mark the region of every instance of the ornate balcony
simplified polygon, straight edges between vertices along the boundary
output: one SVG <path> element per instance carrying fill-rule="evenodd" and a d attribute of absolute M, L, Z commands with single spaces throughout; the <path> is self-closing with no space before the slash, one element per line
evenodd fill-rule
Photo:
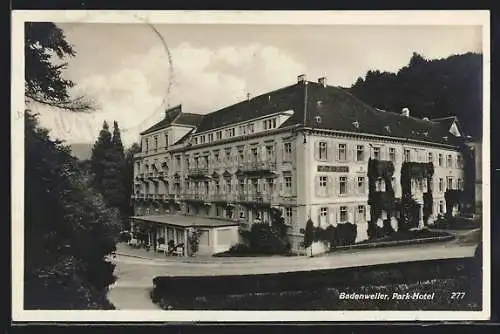
<path fill-rule="evenodd" d="M 198 179 L 207 179 L 211 176 L 209 176 L 209 171 L 208 167 L 192 167 L 188 169 L 187 177 L 188 176 L 189 178 Z"/>
<path fill-rule="evenodd" d="M 265 174 L 274 172 L 277 168 L 276 161 L 274 160 L 259 160 L 257 161 L 251 161 L 240 163 L 238 165 L 239 172 L 245 174 L 250 175 L 261 174 Z"/>

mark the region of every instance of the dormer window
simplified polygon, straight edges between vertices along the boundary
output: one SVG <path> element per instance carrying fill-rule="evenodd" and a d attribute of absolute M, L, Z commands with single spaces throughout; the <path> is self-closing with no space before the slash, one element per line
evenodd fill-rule
<path fill-rule="evenodd" d="M 359 122 L 357 121 L 355 121 L 352 123 L 355 128 L 359 128 Z"/>
<path fill-rule="evenodd" d="M 386 132 L 390 133 L 391 131 L 390 126 L 385 126 L 384 128 Z"/>
<path fill-rule="evenodd" d="M 321 124 L 322 121 L 321 116 L 317 115 L 316 117 L 315 115 L 315 121 L 317 124 Z"/>

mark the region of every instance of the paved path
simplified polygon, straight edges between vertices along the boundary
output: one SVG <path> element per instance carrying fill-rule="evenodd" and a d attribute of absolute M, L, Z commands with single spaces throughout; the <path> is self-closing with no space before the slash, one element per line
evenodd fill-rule
<path fill-rule="evenodd" d="M 473 256 L 476 245 L 461 245 L 455 241 L 443 243 L 428 244 L 371 249 L 347 250 L 313 258 L 307 257 L 236 258 L 229 259 L 219 258 L 212 262 L 200 263 L 184 262 L 180 259 L 167 261 L 163 258 L 148 259 L 118 255 L 117 260 L 116 274 L 118 278 L 116 283 L 111 289 L 109 295 L 110 301 L 119 309 L 159 309 L 156 305 L 152 303 L 149 297 L 149 292 L 152 287 L 152 279 L 157 276 L 196 276 L 217 275 L 250 274 L 342 268 L 388 263 L 392 263 L 425 260 L 468 257 Z"/>

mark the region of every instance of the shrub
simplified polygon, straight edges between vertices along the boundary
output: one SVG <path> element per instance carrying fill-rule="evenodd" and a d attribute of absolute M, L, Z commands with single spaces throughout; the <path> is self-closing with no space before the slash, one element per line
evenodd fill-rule
<path fill-rule="evenodd" d="M 195 227 L 189 232 L 188 237 L 188 243 L 190 248 L 191 254 L 192 255 L 196 254 L 198 252 L 199 246 L 199 240 L 202 232 L 199 228 Z"/>
<path fill-rule="evenodd" d="M 385 219 L 383 222 L 383 229 L 384 235 L 391 235 L 395 232 L 391 224 L 391 223 L 390 219 Z"/>

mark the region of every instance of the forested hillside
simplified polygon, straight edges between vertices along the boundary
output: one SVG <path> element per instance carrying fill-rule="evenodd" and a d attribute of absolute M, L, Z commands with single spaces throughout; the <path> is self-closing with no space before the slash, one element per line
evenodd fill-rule
<path fill-rule="evenodd" d="M 481 139 L 482 132 L 482 55 L 473 53 L 454 55 L 444 59 L 427 60 L 415 52 L 407 65 L 396 73 L 373 70 L 367 72 L 364 78 L 359 78 L 350 89 L 352 93 L 365 102 L 375 107 L 389 111 L 398 112 L 405 107 L 409 108 L 412 116 L 435 118 L 454 115 L 458 117 L 463 129 L 466 134 Z"/>

